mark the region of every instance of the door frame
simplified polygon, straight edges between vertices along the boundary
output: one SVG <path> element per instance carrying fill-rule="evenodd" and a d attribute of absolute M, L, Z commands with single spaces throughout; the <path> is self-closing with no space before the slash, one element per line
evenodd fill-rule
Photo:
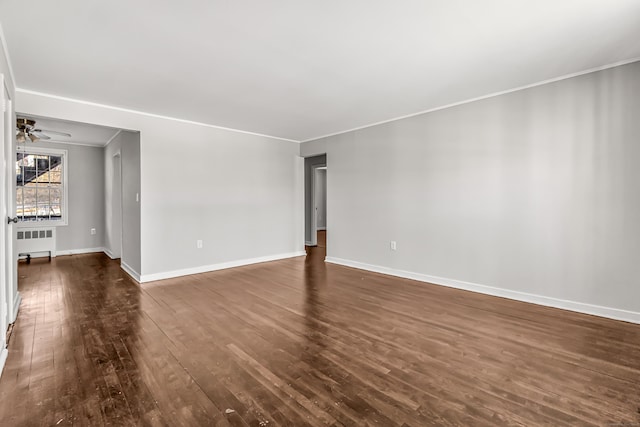
<path fill-rule="evenodd" d="M 8 242 L 7 235 L 11 229 L 7 222 L 9 211 L 6 203 L 8 198 L 6 194 L 8 187 L 6 180 L 7 175 L 6 166 L 9 161 L 5 161 L 6 145 L 6 110 L 9 110 L 8 100 L 5 100 L 6 90 L 4 75 L 0 73 L 0 102 L 1 106 L 0 111 L 1 115 L 0 120 L 0 207 L 0 215 L 2 215 L 0 229 L 0 334 L 0 370 L 4 365 L 7 355 L 5 336 L 8 325 L 9 315 L 10 309 L 8 293 L 9 283 L 9 275 L 7 266 L 9 266 L 11 257 L 7 250 L 11 248 Z"/>
<path fill-rule="evenodd" d="M 117 200 L 119 209 L 115 213 L 112 204 L 112 217 L 114 214 L 118 215 L 118 220 L 119 228 L 118 232 L 119 246 L 117 254 L 112 254 L 114 259 L 120 259 L 121 264 L 123 257 L 123 231 L 124 227 L 123 206 L 124 201 L 123 198 L 122 164 L 122 159 L 121 148 L 112 155 L 112 166 L 113 170 L 112 185 L 113 183 L 113 179 L 117 178 L 118 185 L 117 194 L 112 196 L 112 203 Z M 115 169 L 116 161 L 118 166 L 117 171 L 117 177 L 116 174 L 116 167 Z M 114 190 L 116 190 L 115 186 L 112 186 L 112 195 Z M 112 222 L 113 224 L 113 217 Z"/>
<path fill-rule="evenodd" d="M 314 194 L 315 198 L 314 201 L 316 204 L 315 208 L 316 228 L 316 237 L 318 231 L 325 230 L 327 229 L 326 218 L 326 213 L 325 214 L 325 225 L 323 229 L 318 226 L 318 196 L 319 196 L 318 191 L 318 176 L 320 175 L 320 171 L 325 170 L 325 183 L 324 190 L 325 196 L 324 207 L 326 212 L 326 192 L 327 194 L 326 182 L 326 176 L 327 166 L 320 166 L 314 169 Z"/>
<path fill-rule="evenodd" d="M 8 217 L 15 217 L 15 169 L 11 166 L 15 165 L 15 114 L 10 89 L 7 85 L 6 76 L 0 74 L 0 87 L 2 103 L 2 141 L 2 156 L 2 167 L 0 183 L 3 195 L 1 203 L 3 204 L 2 231 L 3 242 L 2 259 L 3 282 L 4 296 L 6 304 L 2 331 L 3 335 L 7 327 L 16 320 L 21 299 L 17 286 L 17 275 L 16 236 L 15 230 L 16 224 L 7 222 Z"/>
<path fill-rule="evenodd" d="M 311 196 L 310 194 L 311 201 L 311 205 L 310 242 L 310 246 L 317 246 L 317 205 L 316 201 L 317 191 L 317 171 L 320 169 L 327 169 L 326 164 L 321 164 L 317 165 L 311 165 Z"/>

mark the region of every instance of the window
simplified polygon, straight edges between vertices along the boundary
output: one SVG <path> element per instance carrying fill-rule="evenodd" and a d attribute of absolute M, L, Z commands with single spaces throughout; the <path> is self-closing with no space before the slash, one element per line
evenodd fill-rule
<path fill-rule="evenodd" d="M 57 225 L 66 225 L 66 151 L 60 150 L 42 150 L 38 148 L 18 147 L 16 158 L 16 214 L 20 222 Z"/>

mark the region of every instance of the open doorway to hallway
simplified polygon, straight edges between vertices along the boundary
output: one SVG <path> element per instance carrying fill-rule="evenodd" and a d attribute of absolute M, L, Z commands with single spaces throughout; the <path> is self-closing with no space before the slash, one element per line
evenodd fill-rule
<path fill-rule="evenodd" d="M 317 246 L 322 248 L 326 248 L 326 230 L 318 230 L 317 233 Z"/>
<path fill-rule="evenodd" d="M 108 170 L 105 170 L 105 188 L 110 190 L 110 197 L 105 198 L 105 227 L 106 231 L 105 240 L 105 249 L 107 244 L 109 248 L 109 256 L 113 259 L 121 259 L 122 252 L 122 167 L 121 150 L 119 148 L 110 159 L 105 159 L 106 162 L 111 162 L 111 177 L 107 178 Z"/>
<path fill-rule="evenodd" d="M 326 247 L 327 221 L 327 165 L 326 154 L 305 158 L 305 246 L 312 247 L 319 246 Z"/>
<path fill-rule="evenodd" d="M 314 185 L 315 213 L 316 219 L 316 226 L 317 246 L 326 248 L 327 213 L 327 206 L 326 202 L 327 192 L 327 166 L 322 167 L 315 168 Z"/>

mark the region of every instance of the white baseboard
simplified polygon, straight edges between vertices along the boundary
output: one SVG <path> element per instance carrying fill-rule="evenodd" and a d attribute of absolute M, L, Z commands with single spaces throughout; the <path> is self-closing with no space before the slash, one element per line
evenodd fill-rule
<path fill-rule="evenodd" d="M 80 249 L 64 250 L 58 250 L 51 256 L 58 256 L 73 255 L 91 253 L 104 252 L 106 248 L 100 247 L 96 248 L 84 248 Z"/>
<path fill-rule="evenodd" d="M 483 285 L 462 281 L 400 270 L 332 257 L 326 257 L 325 262 L 394 276 L 459 289 L 530 303 L 593 315 L 640 324 L 640 312 L 636 312 L 614 308 L 601 306 L 544 296 Z"/>
<path fill-rule="evenodd" d="M 105 247 L 103 250 L 104 253 L 111 259 L 116 259 L 112 252 L 107 248 Z"/>
<path fill-rule="evenodd" d="M 305 256 L 307 252 L 301 251 L 296 252 L 287 253 L 241 260 L 225 262 L 211 265 L 157 273 L 142 275 L 140 282 L 142 283 L 178 277 L 208 272 L 225 269 L 253 264 L 272 261 L 301 256 Z"/>
<path fill-rule="evenodd" d="M 11 323 L 15 322 L 18 314 L 21 301 L 21 296 L 20 292 L 17 292 L 14 298 L 13 307 L 13 313 L 11 313 Z"/>
<path fill-rule="evenodd" d="M 317 231 L 326 231 L 326 227 L 317 227 Z"/>
<path fill-rule="evenodd" d="M 139 283 L 141 282 L 141 277 L 139 273 L 137 272 L 127 264 L 124 262 L 122 260 L 120 265 L 123 270 L 136 281 Z"/>
<path fill-rule="evenodd" d="M 308 246 L 314 246 L 311 241 L 305 241 L 305 245 Z"/>
<path fill-rule="evenodd" d="M 5 345 L 4 338 L 0 343 L 1 346 L 2 344 L 2 348 L 0 351 L 0 376 L 2 375 L 3 369 L 5 365 L 8 354 L 8 350 Z"/>

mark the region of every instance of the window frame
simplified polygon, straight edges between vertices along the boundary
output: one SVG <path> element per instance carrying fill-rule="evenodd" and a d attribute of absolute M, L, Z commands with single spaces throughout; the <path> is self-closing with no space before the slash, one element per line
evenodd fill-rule
<path fill-rule="evenodd" d="M 62 183 L 63 191 L 62 214 L 60 220 L 26 221 L 19 220 L 16 225 L 21 228 L 28 227 L 43 227 L 68 226 L 68 189 L 69 185 L 68 176 L 68 150 L 63 149 L 42 147 L 30 146 L 25 144 L 16 146 L 16 156 L 14 156 L 14 171 L 17 154 L 21 152 L 28 154 L 61 156 L 62 160 Z M 16 180 L 17 176 L 14 176 L 14 183 L 17 193 L 17 184 Z M 13 200 L 16 205 L 16 213 L 17 211 L 17 200 Z"/>

